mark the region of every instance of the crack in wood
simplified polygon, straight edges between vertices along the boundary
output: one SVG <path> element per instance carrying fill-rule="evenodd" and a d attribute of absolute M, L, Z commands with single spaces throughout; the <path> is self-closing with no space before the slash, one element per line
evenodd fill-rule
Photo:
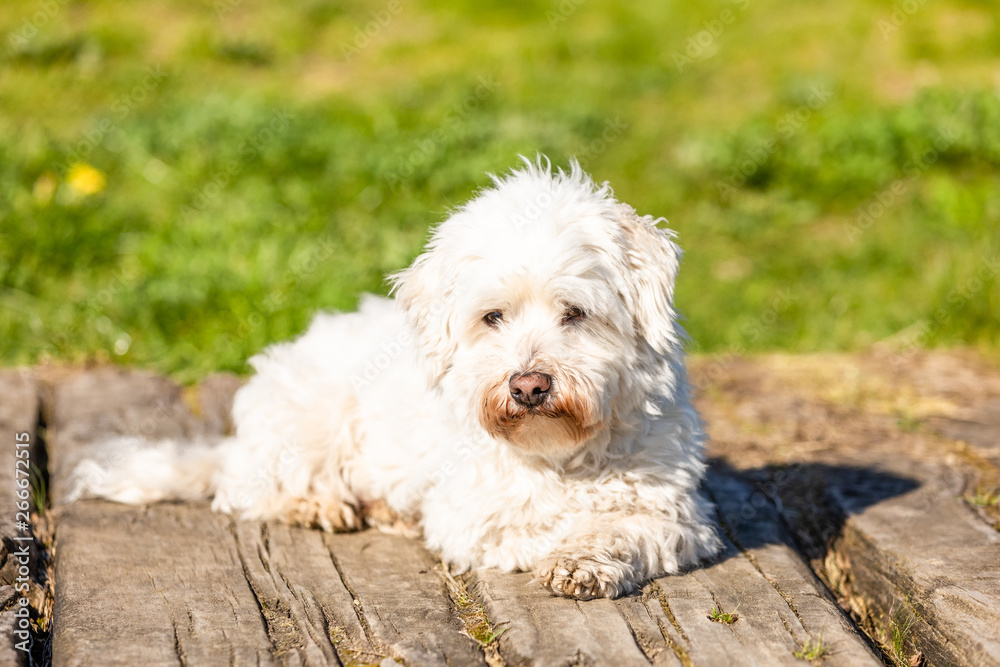
<path fill-rule="evenodd" d="M 505 667 L 506 663 L 499 650 L 500 633 L 496 632 L 497 625 L 489 616 L 484 605 L 470 592 L 464 580 L 451 574 L 446 564 L 442 561 L 436 568 L 442 577 L 447 598 L 451 601 L 451 613 L 462 625 L 464 633 L 476 642 L 485 660 L 490 667 Z"/>
<path fill-rule="evenodd" d="M 155 579 L 150 575 L 148 575 L 153 587 L 159 594 L 167 608 L 170 618 L 173 634 L 173 649 L 181 667 L 186 667 L 187 661 L 180 638 L 177 623 L 172 610 L 172 607 L 164 592 L 156 588 Z M 189 633 L 191 630 L 191 615 L 188 611 L 189 623 Z"/>
<path fill-rule="evenodd" d="M 268 561 L 264 563 L 265 567 L 268 568 L 271 556 L 270 539 L 270 531 L 267 523 L 261 520 L 260 525 L 260 529 L 261 543 L 265 553 L 267 553 Z M 268 570 L 269 574 L 271 574 L 269 568 Z"/>
<path fill-rule="evenodd" d="M 327 549 L 332 563 L 343 585 L 351 597 L 352 601 L 352 606 L 357 617 L 360 625 L 370 646 L 376 650 L 380 655 L 386 655 L 386 650 L 375 638 L 360 603 L 360 599 L 352 586 L 348 581 L 332 549 L 327 543 Z M 340 647 L 335 646 L 340 654 Z"/>
<path fill-rule="evenodd" d="M 680 645 L 670 637 L 668 632 L 661 622 L 658 625 L 666 643 L 684 667 L 695 667 L 695 663 L 691 658 L 686 648 Z"/>
<path fill-rule="evenodd" d="M 235 519 L 230 519 L 229 528 L 236 543 L 238 556 L 245 580 L 256 603 L 272 648 L 272 654 L 278 657 L 290 652 L 298 652 L 305 645 L 292 617 L 291 610 L 281 599 L 274 599 L 275 609 L 272 610 L 255 585 L 241 546 Z M 253 550 L 260 555 L 260 548 Z M 262 561 L 262 567 L 268 568 Z"/>
<path fill-rule="evenodd" d="M 837 587 L 839 597 L 844 600 L 851 612 L 850 619 L 862 628 L 872 647 L 890 664 L 897 664 L 901 658 L 895 654 L 892 635 L 892 625 L 897 622 L 894 614 L 899 612 L 898 601 L 903 600 L 901 608 L 917 622 L 912 628 L 911 633 L 901 644 L 911 643 L 914 651 L 920 650 L 946 664 L 960 664 L 961 657 L 952 652 L 957 648 L 939 628 L 934 616 L 928 609 L 922 613 L 912 602 L 919 593 L 918 585 L 906 573 L 906 566 L 881 551 L 863 532 L 848 524 L 838 538 L 829 546 L 828 557 L 824 561 L 824 578 Z M 859 586 L 854 570 L 860 568 L 868 584 Z M 865 557 L 864 564 L 855 563 L 851 555 L 858 559 Z M 928 595 L 933 594 L 937 587 L 929 587 Z"/>
<path fill-rule="evenodd" d="M 654 593 L 666 618 L 684 642 L 690 644 L 690 641 L 669 605 L 665 593 L 655 580 L 650 582 L 650 592 Z M 686 648 L 675 641 L 661 620 L 657 619 L 657 625 L 666 643 L 684 667 L 696 667 Z M 648 604 L 648 601 L 643 604 Z"/>
<path fill-rule="evenodd" d="M 782 616 L 776 612 L 775 612 L 786 631 L 794 642 L 798 643 L 801 641 L 795 635 L 786 619 Z M 805 627 L 803 624 L 803 628 Z M 801 618 L 800 623 L 801 625 Z"/>
<path fill-rule="evenodd" d="M 636 645 L 650 664 L 653 664 L 655 656 L 660 652 L 658 651 L 653 651 L 653 647 L 648 646 L 640 637 L 637 631 L 627 617 L 622 615 L 624 622 Z"/>
<path fill-rule="evenodd" d="M 655 580 L 650 582 L 651 590 L 656 592 L 658 600 L 665 615 L 671 623 L 671 624 L 684 641 L 690 643 L 690 641 L 671 609 L 667 600 L 664 592 Z"/>
<path fill-rule="evenodd" d="M 278 523 L 234 524 L 235 554 L 224 522 L 205 527 L 206 506 L 175 509 L 167 505 L 129 509 L 85 503 L 68 509 L 60 523 L 63 549 L 60 574 L 64 590 L 77 586 L 64 607 L 60 658 L 112 646 L 160 656 L 164 664 L 198 663 L 214 649 L 216 660 L 238 664 L 306 661 L 317 657 L 316 643 L 327 661 L 351 664 L 378 662 L 375 648 L 386 645 L 413 665 L 481 662 L 483 648 L 463 645 L 453 592 L 445 588 L 453 604 L 439 598 L 439 581 L 425 570 L 427 555 L 413 542 L 390 542 L 376 535 L 344 543 L 289 533 Z M 582 604 L 540 595 L 523 575 L 487 572 L 466 580 L 469 590 L 496 619 L 515 618 L 514 630 L 500 640 L 511 665 L 523 655 L 534 664 L 649 664 L 716 664 L 793 662 L 785 647 L 808 630 L 823 630 L 823 640 L 840 647 L 829 664 L 863 664 L 868 647 L 853 639 L 851 621 L 834 606 L 845 598 L 834 576 L 823 573 L 826 564 L 811 563 L 815 580 L 800 555 L 855 557 L 859 592 L 871 592 L 887 610 L 904 591 L 913 593 L 912 614 L 917 629 L 932 643 L 947 644 L 955 632 L 986 646 L 987 632 L 956 631 L 954 619 L 938 612 L 942 597 L 974 598 L 980 579 L 938 580 L 934 568 L 916 571 L 922 578 L 900 584 L 900 577 L 912 575 L 909 552 L 880 542 L 900 538 L 899 529 L 886 535 L 875 529 L 894 520 L 894 505 L 877 506 L 837 526 L 839 543 L 820 541 L 814 555 L 801 528 L 801 501 L 782 492 L 783 507 L 774 495 L 747 524 L 723 506 L 718 519 L 728 547 L 726 561 L 651 584 L 643 598 L 630 598 L 616 612 L 604 600 Z M 121 373 L 123 387 L 102 404 L 86 402 L 98 392 L 82 383 L 62 398 L 62 423 L 53 425 L 53 470 L 89 438 L 100 438 L 119 428 L 108 405 L 122 403 L 131 420 L 151 402 L 130 388 L 133 376 Z M 213 572 L 199 565 L 186 575 L 182 569 L 205 551 L 179 552 L 176 560 L 161 559 L 156 579 L 165 589 L 170 617 L 157 604 L 131 608 L 128 602 L 138 584 L 148 589 L 139 567 L 124 577 L 99 565 L 110 562 L 147 563 L 176 534 L 175 550 L 190 542 L 196 516 L 205 541 L 197 545 L 214 556 Z M 753 469 L 735 471 L 709 495 L 734 507 L 744 500 Z M 731 606 L 753 602 L 738 625 L 727 632 L 704 619 L 710 602 Z M 148 648 L 117 636 L 112 612 L 122 612 L 120 628 L 144 625 L 157 631 Z M 95 581 L 116 593 L 117 608 L 95 614 Z M 90 545 L 116 539 L 118 548 L 84 563 Z M 946 479 L 926 492 L 929 501 L 956 492 Z M 970 516 L 970 508 L 960 504 L 948 516 L 957 522 Z M 128 543 L 132 531 L 156 536 L 156 542 Z M 941 575 L 959 567 L 942 555 Z M 490 582 L 486 594 L 471 582 Z M 304 644 L 286 650 L 289 637 Z M 169 412 L 158 402 L 154 416 Z M 984 560 L 969 558 L 973 569 Z M 963 617 L 978 622 L 973 610 Z M 929 663 L 939 656 L 925 651 Z"/>
<path fill-rule="evenodd" d="M 722 513 L 719 509 L 719 504 L 711 489 L 705 489 L 716 507 L 716 512 L 720 525 L 730 540 L 758 573 L 776 591 L 799 622 L 805 632 L 808 633 L 804 620 L 791 601 L 790 596 L 784 592 L 772 578 L 767 576 L 754 557 L 742 544 L 726 521 Z"/>
<path fill-rule="evenodd" d="M 174 643 L 174 648 L 180 664 L 183 667 L 187 667 L 187 660 L 184 653 L 176 622 L 172 619 Z"/>

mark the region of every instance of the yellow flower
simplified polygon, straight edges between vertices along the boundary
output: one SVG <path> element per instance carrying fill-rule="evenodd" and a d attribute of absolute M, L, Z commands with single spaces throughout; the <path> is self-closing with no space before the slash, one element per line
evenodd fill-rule
<path fill-rule="evenodd" d="M 106 184 L 106 178 L 104 173 L 89 164 L 83 163 L 78 163 L 71 168 L 67 176 L 67 182 L 74 190 L 83 195 L 93 195 L 103 190 Z"/>

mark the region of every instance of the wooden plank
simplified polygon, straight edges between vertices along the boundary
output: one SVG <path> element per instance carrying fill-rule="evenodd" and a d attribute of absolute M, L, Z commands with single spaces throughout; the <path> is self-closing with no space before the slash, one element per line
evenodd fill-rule
<path fill-rule="evenodd" d="M 16 667 L 29 664 L 29 653 L 18 650 L 15 646 L 21 641 L 16 635 L 18 619 L 14 615 L 14 609 L 9 609 L 0 616 L 0 664 Z"/>
<path fill-rule="evenodd" d="M 720 603 L 709 587 L 690 572 L 686 575 L 657 579 L 655 584 L 661 609 L 649 606 L 673 644 L 695 665 L 759 664 L 750 660 L 745 648 L 731 626 L 710 620 L 709 613 Z M 739 614 L 743 611 L 735 608 L 738 603 L 731 602 L 725 611 Z"/>
<path fill-rule="evenodd" d="M 29 530 L 18 526 L 17 503 L 16 467 L 18 459 L 18 443 L 24 440 L 23 434 L 27 434 L 31 445 L 27 450 L 32 463 L 38 464 L 40 452 L 37 447 L 38 387 L 34 376 L 26 369 L 0 371 L 0 591 L 4 592 L 0 607 L 0 665 L 28 665 L 28 654 L 15 648 L 23 639 L 15 635 L 15 630 L 23 632 L 14 616 L 15 607 L 21 596 L 13 588 L 17 581 L 21 564 L 15 555 L 24 545 L 29 548 L 29 570 L 33 579 L 38 560 Z M 28 598 L 39 598 L 37 593 Z M 33 581 L 32 588 L 38 588 Z"/>
<path fill-rule="evenodd" d="M 18 460 L 18 443 L 25 438 L 22 434 L 27 434 L 27 440 L 33 444 L 37 442 L 38 388 L 33 376 L 26 370 L 7 370 L 0 373 L 0 450 L 0 538 L 10 539 L 27 533 L 16 526 L 17 492 L 15 468 Z M 0 572 L 0 585 L 13 584 L 10 568 L 13 561 L 7 561 L 6 543 L 0 547 L 0 563 L 4 564 Z M 38 453 L 33 446 L 30 451 L 32 463 L 38 463 Z"/>
<path fill-rule="evenodd" d="M 659 578 L 640 594 L 613 601 L 600 600 L 582 603 L 551 596 L 530 582 L 530 575 L 506 575 L 487 570 L 474 573 L 475 588 L 495 625 L 508 621 L 511 629 L 501 637 L 501 654 L 509 664 L 545 664 L 784 665 L 803 664 L 795 655 L 807 640 L 821 640 L 830 649 L 824 664 L 877 666 L 881 664 L 796 551 L 773 506 L 754 499 L 752 520 L 743 520 L 729 532 L 737 539 L 744 538 L 749 549 L 726 539 L 726 549 L 717 562 L 683 575 Z M 755 489 L 745 481 L 711 472 L 708 487 L 720 498 L 723 516 L 749 504 Z M 715 622 L 708 617 L 714 608 L 738 615 L 733 624 Z"/>
<path fill-rule="evenodd" d="M 229 533 L 228 519 L 212 513 L 203 505 L 159 504 L 144 510 L 105 502 L 85 501 L 66 508 L 57 527 L 56 594 L 53 628 L 53 663 L 61 665 L 104 665 L 251 664 L 278 664 L 282 647 L 272 647 L 266 621 L 244 576 L 240 555 Z"/>
<path fill-rule="evenodd" d="M 941 465 L 911 463 L 901 459 L 885 463 L 897 474 L 919 480 L 922 484 L 915 490 L 870 505 L 856 500 L 863 491 L 851 487 L 849 481 L 833 481 L 835 496 L 848 516 L 841 537 L 834 546 L 854 594 L 864 599 L 870 615 L 883 619 L 882 633 L 891 634 L 890 623 L 906 628 L 904 646 L 908 653 L 922 652 L 931 664 L 1000 666 L 1000 534 L 967 507 L 960 498 L 964 480 L 957 472 Z"/>
<path fill-rule="evenodd" d="M 141 508 L 85 500 L 61 509 L 57 529 L 57 589 L 52 659 L 59 664 L 303 664 L 307 665 L 372 664 L 394 655 L 412 665 L 485 664 L 482 652 L 452 613 L 444 579 L 434 569 L 435 560 L 416 542 L 370 532 L 337 537 L 278 523 L 245 522 L 212 513 L 206 503 L 162 504 Z M 224 413 L 239 382 L 228 380 L 187 393 L 162 378 L 147 374 L 105 369 L 64 379 L 51 391 L 53 481 L 59 495 L 65 492 L 65 476 L 93 443 L 114 434 L 138 434 L 146 438 L 197 438 L 228 429 Z M 196 404 L 201 420 L 188 409 Z"/>
<path fill-rule="evenodd" d="M 309 664 L 337 664 L 338 660 L 350 664 L 378 663 L 385 655 L 371 643 L 361 622 L 351 594 L 344 585 L 320 531 L 291 526 L 281 523 L 234 522 L 233 527 L 238 543 L 245 574 L 261 607 L 269 618 L 268 626 L 274 643 L 301 646 Z"/>
<path fill-rule="evenodd" d="M 199 383 L 195 389 L 196 406 L 198 414 L 205 423 L 205 428 L 208 433 L 231 434 L 233 429 L 231 410 L 235 393 L 245 383 L 245 379 L 230 373 L 213 373 Z"/>
<path fill-rule="evenodd" d="M 645 587 L 641 595 L 626 596 L 615 600 L 615 605 L 627 624 L 636 642 L 648 661 L 657 667 L 682 667 L 690 661 L 682 638 L 676 634 L 669 618 L 664 614 L 658 586 L 651 584 Z"/>
<path fill-rule="evenodd" d="M 859 632 L 842 612 L 828 591 L 795 549 L 793 539 L 783 524 L 777 508 L 766 496 L 745 481 L 733 476 L 713 471 L 708 477 L 707 486 L 717 505 L 725 530 L 752 565 L 781 597 L 794 619 L 789 618 L 786 611 L 781 610 L 782 621 L 800 649 L 805 640 L 815 641 L 822 638 L 823 645 L 829 648 L 823 664 L 864 665 L 876 666 L 881 664 Z"/>
<path fill-rule="evenodd" d="M 350 592 L 372 643 L 383 648 L 384 652 L 411 665 L 486 665 L 483 652 L 474 640 L 464 634 L 462 625 L 451 611 L 451 604 L 444 578 L 436 569 L 439 562 L 412 539 L 370 530 L 352 534 L 327 534 L 325 538 L 341 578 Z"/>
<path fill-rule="evenodd" d="M 199 664 L 277 664 L 285 646 L 272 645 L 266 618 L 244 576 L 240 552 L 230 527 L 231 519 L 212 513 L 205 504 L 164 504 L 138 508 L 97 501 L 86 501 L 59 509 L 56 531 L 56 595 L 52 636 L 53 660 L 56 664 L 174 665 L 188 661 Z M 133 434 L 149 438 L 206 436 L 207 429 L 184 404 L 180 388 L 164 378 L 144 373 L 102 369 L 66 377 L 52 388 L 50 406 L 50 474 L 55 498 L 63 496 L 67 475 L 90 443 L 118 434 Z"/>
<path fill-rule="evenodd" d="M 965 442 L 979 456 L 996 466 L 1000 466 L 1000 399 L 994 399 L 977 408 L 968 408 L 965 420 L 935 415 L 926 420 L 927 425 L 935 432 L 944 437 Z"/>
<path fill-rule="evenodd" d="M 711 366 L 712 399 L 702 398 L 703 411 L 713 425 L 714 451 L 758 477 L 776 479 L 782 475 L 768 464 L 796 464 L 783 514 L 816 552 L 814 564 L 893 660 L 906 664 L 924 659 L 930 664 L 997 665 L 1000 660 L 1000 534 L 994 529 L 995 512 L 970 508 L 960 497 L 981 484 L 989 492 L 1000 475 L 1000 375 L 975 358 L 935 353 L 898 357 L 778 357 L 718 362 Z M 962 439 L 967 445 L 959 448 L 953 440 Z"/>
<path fill-rule="evenodd" d="M 584 602 L 552 595 L 533 582 L 530 573 L 504 574 L 492 569 L 483 569 L 472 573 L 473 589 L 495 626 L 510 628 L 500 637 L 500 654 L 509 665 L 637 665 L 651 662 L 637 644 L 625 619 L 618 611 L 615 602 L 607 599 L 598 599 Z"/>
<path fill-rule="evenodd" d="M 50 439 L 49 456 L 50 488 L 54 504 L 61 503 L 66 494 L 66 487 L 71 471 L 88 450 L 88 445 L 115 435 L 133 435 L 149 439 L 170 438 L 193 438 L 208 435 L 206 423 L 198 420 L 184 402 L 181 388 L 166 378 L 149 373 L 112 368 L 103 368 L 68 376 L 55 383 L 46 404 Z"/>
<path fill-rule="evenodd" d="M 204 504 L 157 505 L 146 510 L 89 501 L 62 510 L 58 530 L 55 655 L 73 665 L 90 662 L 99 650 L 105 664 L 238 662 L 305 664 L 374 663 L 390 656 L 414 665 L 482 664 L 486 661 L 478 644 L 464 634 L 435 560 L 415 541 L 371 532 L 327 535 L 280 524 L 235 521 L 211 513 Z M 824 664 L 880 664 L 797 552 L 775 506 L 734 473 L 712 471 L 707 484 L 725 518 L 730 540 L 720 562 L 677 577 L 660 578 L 639 595 L 584 603 L 552 596 L 530 582 L 531 574 L 501 574 L 490 569 L 473 574 L 472 587 L 495 627 L 509 627 L 499 640 L 500 655 L 508 664 L 802 664 L 793 656 L 806 640 L 821 638 L 831 650 Z M 865 475 L 833 480 L 844 512 L 849 515 L 836 553 L 850 562 L 854 587 L 870 591 L 873 608 L 891 610 L 902 599 L 910 600 L 916 622 L 912 644 L 938 663 L 995 664 L 998 536 L 960 502 L 961 478 L 945 466 L 919 468 L 897 461 L 896 479 L 921 479 L 923 486 L 907 495 L 913 483 L 875 498 L 866 498 Z M 56 383 L 50 405 L 54 488 L 59 488 L 70 462 L 93 440 L 117 433 L 194 438 L 229 429 L 224 412 L 240 380 L 224 377 L 215 387 L 185 393 L 161 377 L 106 369 Z M 737 614 L 732 625 L 713 622 L 707 617 L 713 607 Z M 872 460 L 856 460 L 860 471 L 886 464 L 873 453 Z M 121 663 L 108 663 L 106 646 L 115 646 Z"/>

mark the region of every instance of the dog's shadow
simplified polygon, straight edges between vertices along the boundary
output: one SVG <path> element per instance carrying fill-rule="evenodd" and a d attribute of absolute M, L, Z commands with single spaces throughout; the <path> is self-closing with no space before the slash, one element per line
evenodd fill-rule
<path fill-rule="evenodd" d="M 750 550 L 773 544 L 788 544 L 808 558 L 822 557 L 831 544 L 841 535 L 847 518 L 883 501 L 912 492 L 921 485 L 918 481 L 891 473 L 860 466 L 807 463 L 736 470 L 725 459 L 713 458 L 704 485 L 706 492 L 715 504 L 720 525 L 726 537 L 740 549 Z M 719 560 L 724 560 L 740 552 L 727 545 Z"/>

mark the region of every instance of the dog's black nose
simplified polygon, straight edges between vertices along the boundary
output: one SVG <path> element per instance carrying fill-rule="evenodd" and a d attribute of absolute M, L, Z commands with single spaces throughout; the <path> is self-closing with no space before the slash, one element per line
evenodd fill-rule
<path fill-rule="evenodd" d="M 518 404 L 528 407 L 538 406 L 544 402 L 551 386 L 551 376 L 538 372 L 531 372 L 512 376 L 509 382 L 510 394 Z"/>

